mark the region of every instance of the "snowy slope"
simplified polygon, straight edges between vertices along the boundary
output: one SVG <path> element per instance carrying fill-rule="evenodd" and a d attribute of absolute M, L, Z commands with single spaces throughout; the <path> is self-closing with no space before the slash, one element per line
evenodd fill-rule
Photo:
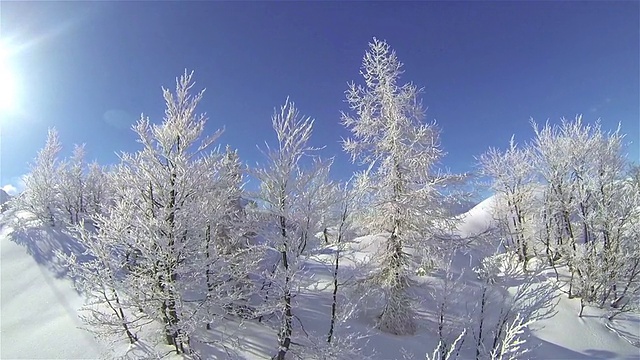
<path fill-rule="evenodd" d="M 466 238 L 481 234 L 493 228 L 494 226 L 494 220 L 491 214 L 491 212 L 495 206 L 496 202 L 495 196 L 491 196 L 478 204 L 465 213 L 460 216 L 460 223 L 457 228 L 458 235 L 461 237 Z"/>
<path fill-rule="evenodd" d="M 577 317 L 580 307 L 580 299 L 572 299 L 562 296 L 556 308 L 557 314 L 551 318 L 537 322 L 531 326 L 533 335 L 532 344 L 539 344 L 539 348 L 534 350 L 537 358 L 560 359 L 640 359 L 640 347 L 634 346 L 616 333 L 615 329 L 627 327 L 630 331 L 631 341 L 636 341 L 640 335 L 640 317 L 636 316 L 628 317 L 624 320 L 615 320 L 611 323 L 601 316 L 605 315 L 598 309 L 589 307 L 585 308 L 585 313 L 582 318 Z M 635 334 L 632 333 L 635 327 Z M 613 325 L 614 329 L 610 329 Z"/>
<path fill-rule="evenodd" d="M 80 323 L 77 312 L 83 301 L 51 256 L 53 250 L 78 251 L 71 239 L 51 229 L 29 225 L 25 214 L 21 214 L 23 225 L 3 226 L 0 231 L 1 259 L 1 306 L 0 359 L 81 359 L 113 357 L 105 354 L 105 347 L 94 340 L 91 334 L 79 329 Z M 640 337 L 640 319 L 637 315 L 622 317 L 610 324 L 602 318 L 596 309 L 587 308 L 584 318 L 577 318 L 579 301 L 561 296 L 555 316 L 532 325 L 527 344 L 532 350 L 527 359 L 640 359 L 640 348 L 633 345 Z M 416 299 L 421 306 L 418 312 L 420 318 L 418 334 L 408 337 L 393 336 L 370 329 L 379 310 L 376 299 L 358 302 L 355 316 L 337 329 L 337 336 L 342 337 L 350 333 L 359 333 L 365 336 L 355 342 L 363 355 L 369 355 L 376 359 L 402 359 L 401 348 L 420 360 L 437 345 L 434 317 L 434 305 L 426 292 L 416 292 Z M 203 329 L 201 338 L 210 339 L 212 344 L 201 344 L 197 346 L 206 359 L 223 359 L 235 357 L 250 359 L 269 359 L 277 349 L 277 334 L 271 328 L 252 320 L 240 324 L 237 319 L 229 318 L 227 322 L 208 332 Z M 300 322 L 296 320 L 294 341 L 302 341 L 303 326 L 305 331 L 322 343 L 328 329 L 331 299 L 329 284 L 332 274 L 326 263 L 331 259 L 332 247 L 326 247 L 305 264 L 308 281 L 294 301 L 294 311 Z M 367 236 L 354 239 L 346 253 L 348 257 L 341 262 L 346 275 L 360 271 L 358 262 L 370 256 L 385 243 L 385 236 Z M 494 202 L 490 197 L 465 214 L 458 230 L 460 236 L 471 235 L 486 232 L 492 225 L 490 210 Z M 128 358 L 152 358 L 155 351 L 142 344 L 128 351 Z M 458 298 L 453 300 L 454 312 L 464 314 L 468 305 L 477 302 L 472 298 Z M 468 339 L 461 353 L 461 359 L 474 358 L 473 342 Z M 470 288 L 477 286 L 472 272 L 467 271 L 465 280 Z M 469 266 L 465 253 L 461 255 L 460 266 Z M 540 281 L 552 282 L 552 275 Z M 427 283 L 437 282 L 438 278 L 431 278 Z"/>
<path fill-rule="evenodd" d="M 537 359 L 640 359 L 640 314 L 628 314 L 611 321 L 606 320 L 604 312 L 596 308 L 590 307 L 585 308 L 585 313 L 581 319 L 578 315 L 580 308 L 580 299 L 568 299 L 565 293 L 558 291 L 555 294 L 558 300 L 554 315 L 550 318 L 539 320 L 530 326 L 530 337 L 528 341 L 528 347 L 533 348 L 528 358 Z M 496 204 L 495 196 L 491 196 L 483 201 L 461 216 L 461 222 L 458 227 L 458 236 L 467 237 L 485 233 L 496 225 L 491 213 Z M 547 271 L 549 286 L 555 281 L 551 271 Z"/>
<path fill-rule="evenodd" d="M 16 231 L 4 224 L 0 230 L 1 261 L 0 312 L 1 318 L 0 359 L 96 359 L 103 349 L 93 338 L 91 334 L 78 328 L 81 324 L 76 310 L 82 305 L 83 300 L 74 289 L 70 280 L 57 277 L 49 261 L 53 248 L 58 248 L 59 243 L 55 234 L 37 230 Z M 29 220 L 22 215 L 22 221 Z"/>

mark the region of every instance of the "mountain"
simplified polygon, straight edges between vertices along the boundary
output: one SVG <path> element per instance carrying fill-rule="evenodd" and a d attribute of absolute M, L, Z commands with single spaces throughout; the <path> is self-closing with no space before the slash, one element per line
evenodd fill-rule
<path fill-rule="evenodd" d="M 6 208 L 5 204 L 10 200 L 11 200 L 12 196 L 11 196 L 6 192 L 2 189 L 0 189 L 0 212 L 4 211 Z"/>

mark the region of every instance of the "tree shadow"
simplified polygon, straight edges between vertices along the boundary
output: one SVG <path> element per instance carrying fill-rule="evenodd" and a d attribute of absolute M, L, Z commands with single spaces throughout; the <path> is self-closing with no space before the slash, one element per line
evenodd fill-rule
<path fill-rule="evenodd" d="M 226 320 L 209 330 L 198 331 L 198 339 L 192 345 L 199 355 L 204 359 L 234 359 L 257 358 L 263 358 L 264 354 L 275 353 L 277 348 L 277 338 L 275 333 L 268 327 L 253 321 L 246 321 Z"/>
<path fill-rule="evenodd" d="M 4 219 L 5 225 L 10 227 L 14 230 L 6 236 L 15 243 L 25 248 L 28 254 L 40 265 L 46 268 L 57 278 L 68 278 L 74 281 L 71 275 L 70 277 L 68 266 L 57 254 L 59 252 L 66 255 L 74 255 L 79 263 L 85 262 L 92 259 L 89 255 L 85 254 L 85 249 L 79 241 L 72 236 L 70 232 L 61 227 L 53 227 L 43 224 L 39 219 L 12 216 L 12 219 Z"/>
<path fill-rule="evenodd" d="M 612 320 L 605 322 L 606 328 L 615 333 L 627 341 L 634 346 L 640 348 L 640 324 L 640 319 L 637 314 L 622 314 Z M 640 349 L 639 350 L 639 358 L 640 356 Z"/>
<path fill-rule="evenodd" d="M 621 358 L 620 354 L 611 351 L 594 349 L 586 349 L 582 352 L 575 351 L 551 342 L 532 336 L 527 336 L 527 346 L 532 349 L 531 353 L 526 354 L 531 358 L 542 358 L 550 360 L 564 360 L 568 359 L 577 360 L 598 360 L 619 359 L 630 360 L 639 358 L 637 357 L 631 357 Z"/>

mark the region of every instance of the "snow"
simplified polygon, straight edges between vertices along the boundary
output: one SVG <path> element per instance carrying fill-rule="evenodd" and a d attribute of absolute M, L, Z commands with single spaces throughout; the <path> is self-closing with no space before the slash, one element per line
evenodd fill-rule
<path fill-rule="evenodd" d="M 457 235 L 464 238 L 467 238 L 478 235 L 487 231 L 494 226 L 494 220 L 491 214 L 491 210 L 496 206 L 496 200 L 495 196 L 491 196 L 481 202 L 472 208 L 467 212 L 460 216 L 460 223 L 457 228 Z"/>
<path fill-rule="evenodd" d="M 108 347 L 94 339 L 90 332 L 78 328 L 82 325 L 77 312 L 84 301 L 52 257 L 52 250 L 78 251 L 70 237 L 36 223 L 26 213 L 18 213 L 19 222 L 6 220 L 0 229 L 1 261 L 1 326 L 0 357 L 4 359 L 91 359 L 109 357 Z M 554 316 L 531 324 L 525 346 L 532 349 L 524 358 L 545 359 L 640 359 L 640 317 L 636 314 L 624 314 L 610 323 L 599 310 L 587 306 L 583 318 L 578 317 L 580 299 L 569 299 L 559 292 L 559 300 Z M 338 327 L 336 336 L 340 338 L 350 333 L 359 333 L 364 336 L 355 342 L 362 348 L 361 354 L 377 359 L 402 359 L 401 348 L 419 359 L 432 352 L 438 341 L 433 321 L 435 308 L 427 294 L 417 292 L 421 305 L 419 329 L 416 335 L 403 337 L 385 334 L 370 328 L 377 314 L 375 299 L 359 302 L 355 318 Z M 204 331 L 202 337 L 212 343 L 199 344 L 197 348 L 209 359 L 241 358 L 250 359 L 269 359 L 277 349 L 277 334 L 270 328 L 251 319 L 239 324 L 238 319 L 228 318 L 226 322 L 208 332 Z M 329 326 L 330 290 L 327 286 L 332 276 L 328 265 L 334 248 L 328 245 L 303 266 L 310 280 L 294 300 L 294 311 L 304 324 L 304 330 L 317 337 L 317 341 L 321 343 Z M 383 246 L 384 236 L 364 236 L 347 243 L 342 268 L 346 273 L 360 271 L 358 264 Z M 491 228 L 492 222 L 489 212 L 495 201 L 490 197 L 462 216 L 463 222 L 458 229 L 458 235 L 463 236 L 485 232 Z M 120 346 L 127 358 L 149 358 L 159 349 L 144 342 L 135 346 Z M 465 313 L 464 303 L 473 304 L 477 299 L 455 299 L 453 312 Z M 474 358 L 472 341 L 466 340 L 461 353 L 461 359 Z M 550 273 L 541 278 L 540 286 L 551 286 L 556 279 Z M 461 254 L 455 266 L 470 267 L 469 263 Z M 296 319 L 294 333 L 301 334 L 302 328 Z M 467 271 L 465 281 L 474 281 L 473 272 Z M 12 215 L 4 213 L 5 220 Z"/>
<path fill-rule="evenodd" d="M 556 308 L 557 313 L 552 318 L 539 321 L 531 326 L 534 343 L 539 343 L 540 347 L 534 350 L 534 354 L 537 354 L 539 358 L 556 359 L 640 359 L 640 349 L 624 339 L 613 331 L 607 328 L 608 321 L 600 316 L 604 314 L 596 308 L 586 307 L 582 318 L 577 317 L 580 307 L 580 299 L 569 299 L 565 296 L 562 296 Z M 640 335 L 640 330 L 638 326 L 640 319 L 637 315 L 622 322 L 629 326 L 635 326 L 636 338 Z M 614 321 L 614 326 L 618 327 L 618 321 Z"/>
<path fill-rule="evenodd" d="M 82 324 L 76 311 L 83 303 L 81 296 L 74 290 L 72 282 L 68 279 L 57 277 L 44 260 L 46 255 L 50 255 L 56 239 L 48 236 L 46 232 L 38 238 L 28 236 L 33 232 L 22 233 L 4 225 L 0 231 L 0 274 L 1 278 L 0 295 L 1 330 L 0 355 L 1 359 L 88 359 L 97 358 L 104 350 L 103 346 L 96 342 L 91 334 L 79 328 Z M 30 253 L 26 249 L 39 249 Z M 37 257 L 44 262 L 38 264 Z M 26 245 L 20 246 L 19 241 Z M 54 242 L 48 244 L 47 240 Z"/>

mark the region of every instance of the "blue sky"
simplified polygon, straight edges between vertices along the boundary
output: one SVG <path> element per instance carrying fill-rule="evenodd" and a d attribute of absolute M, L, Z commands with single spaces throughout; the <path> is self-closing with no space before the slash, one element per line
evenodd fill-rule
<path fill-rule="evenodd" d="M 303 113 L 317 119 L 312 144 L 326 147 L 321 154 L 336 157 L 336 177 L 347 177 L 354 168 L 341 150 L 340 139 L 349 135 L 340 124 L 340 110 L 348 110 L 343 100 L 348 81 L 361 81 L 358 72 L 367 44 L 374 37 L 386 40 L 395 49 L 406 70 L 403 79 L 424 87 L 423 102 L 428 108 L 427 120 L 437 120 L 443 130 L 442 145 L 447 154 L 442 165 L 457 171 L 473 170 L 474 158 L 491 146 L 505 147 L 513 133 L 520 143 L 531 138 L 530 117 L 540 122 L 583 114 L 587 122 L 601 118 L 606 129 L 614 128 L 619 121 L 631 144 L 627 150 L 636 162 L 639 158 L 640 3 L 635 1 L 613 2 L 519 2 L 125 2 L 0 2 L 0 37 L 7 53 L 4 60 L 17 82 L 14 109 L 0 113 L 1 143 L 0 185 L 15 184 L 45 141 L 48 126 L 58 128 L 67 156 L 75 143 L 87 143 L 88 157 L 104 164 L 117 162 L 115 152 L 139 149 L 130 127 L 143 112 L 159 123 L 163 113 L 161 86 L 173 87 L 175 78 L 187 68 L 195 71 L 197 86 L 207 88 L 200 110 L 209 116 L 208 131 L 227 128 L 220 142 L 238 149 L 243 160 L 250 165 L 262 159 L 255 146 L 274 141 L 269 116 L 289 95 Z"/>

